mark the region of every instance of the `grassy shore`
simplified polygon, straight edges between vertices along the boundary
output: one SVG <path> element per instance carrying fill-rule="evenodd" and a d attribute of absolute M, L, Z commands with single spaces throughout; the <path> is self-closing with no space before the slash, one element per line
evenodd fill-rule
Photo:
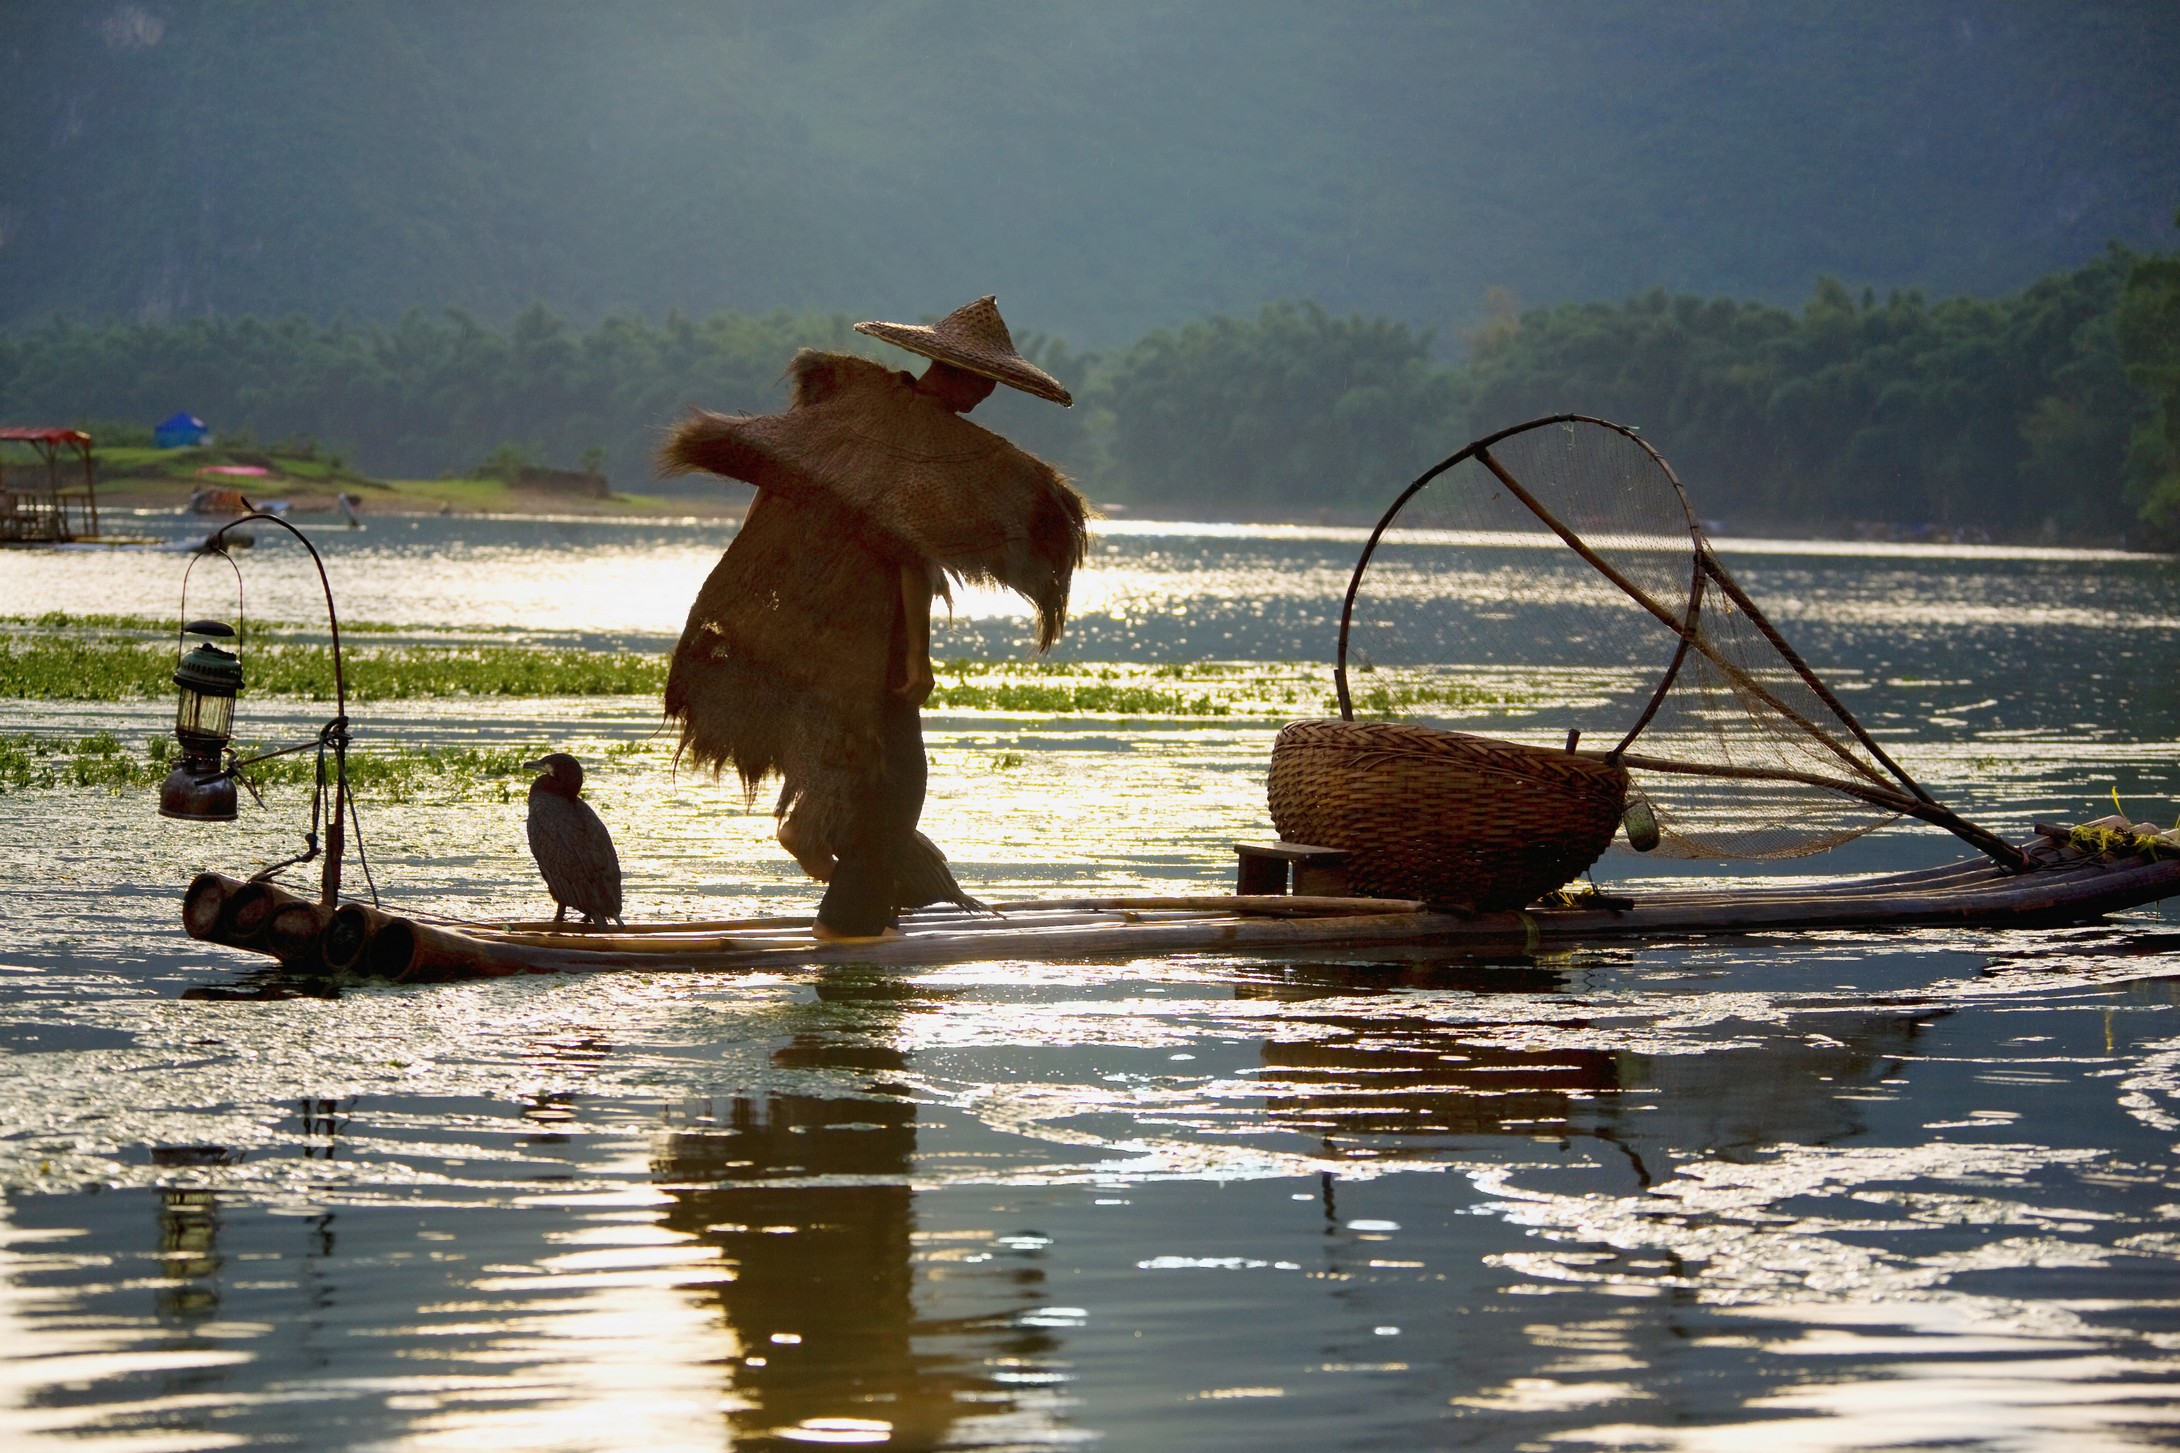
<path fill-rule="evenodd" d="M 99 484 L 101 507 L 181 511 L 199 487 L 237 488 L 254 502 L 284 500 L 295 515 L 336 514 L 335 493 L 349 493 L 363 517 L 427 515 L 587 516 L 610 517 L 671 518 L 689 516 L 729 518 L 740 516 L 744 503 L 721 491 L 717 498 L 616 494 L 603 499 L 518 489 L 498 480 L 454 479 L 350 482 L 334 484 L 271 476 L 259 478 L 127 479 Z"/>
<path fill-rule="evenodd" d="M 616 493 L 601 497 L 559 490 L 528 488 L 501 478 L 376 479 L 352 471 L 338 458 L 309 450 L 214 446 L 172 449 L 110 445 L 95 450 L 100 503 L 113 508 L 182 509 L 199 488 L 233 489 L 254 501 L 285 500 L 296 513 L 334 513 L 336 495 L 348 494 L 365 516 L 435 514 L 651 516 L 738 516 L 746 502 L 746 492 L 728 489 L 665 496 Z M 225 472 L 237 468 L 264 471 L 241 475 Z"/>

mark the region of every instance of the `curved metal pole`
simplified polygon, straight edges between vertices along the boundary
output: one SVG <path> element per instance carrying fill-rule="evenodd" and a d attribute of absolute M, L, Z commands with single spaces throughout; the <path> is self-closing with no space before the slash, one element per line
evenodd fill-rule
<path fill-rule="evenodd" d="M 339 902 L 347 814 L 350 808 L 346 761 L 348 740 L 345 683 L 337 613 L 322 557 L 305 534 L 280 516 L 256 510 L 223 524 L 207 538 L 207 547 L 224 551 L 222 541 L 227 531 L 245 523 L 258 522 L 275 524 L 291 533 L 309 554 L 317 570 L 328 613 L 332 659 L 336 686 L 336 717 L 331 725 L 335 762 L 335 801 L 328 817 L 325 859 L 321 877 L 321 903 L 330 908 Z"/>

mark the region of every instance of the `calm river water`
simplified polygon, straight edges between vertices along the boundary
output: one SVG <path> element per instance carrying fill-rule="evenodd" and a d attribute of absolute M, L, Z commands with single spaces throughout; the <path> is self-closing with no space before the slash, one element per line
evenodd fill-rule
<path fill-rule="evenodd" d="M 183 937 L 178 891 L 200 867 L 247 868 L 294 850 L 294 793 L 224 829 L 162 822 L 147 798 L 48 788 L 0 797 L 0 1427 L 8 1446 L 475 1448 L 1161 1448 L 2128 1449 L 2180 1442 L 2180 908 L 2063 932 L 1772 935 L 1512 958 L 985 963 L 914 972 L 608 976 L 271 997 L 243 959 Z M 2180 812 L 2180 564 L 2115 554 L 1724 544 L 1754 595 L 1937 794 L 1994 825 Z M 932 715 L 930 830 L 978 894 L 1223 887 L 1235 839 L 1268 837 L 1261 773 L 1276 720 Z M 384 520 L 325 540 L 343 613 L 424 638 L 475 631 L 531 641 L 663 647 L 727 534 L 718 526 Z M 583 753 L 628 867 L 632 916 L 787 911 L 812 899 L 737 793 L 671 769 L 646 700 L 397 703 L 358 711 L 362 741 L 551 743 Z M 1064 652 L 1084 662 L 1326 661 L 1355 533 L 1133 525 L 1105 531 Z M 396 903 L 502 914 L 536 910 L 514 791 L 363 802 L 377 881 Z M 0 612 L 173 612 L 180 556 L 73 553 L 0 558 Z M 159 733 L 171 707 L 0 704 L 0 731 Z M 1955 857 L 1950 838 L 1900 827 L 1775 872 L 1867 872 Z M 301 553 L 268 542 L 243 560 L 253 614 L 310 619 Z M 1002 601 L 964 598 L 940 654 L 1004 654 L 1023 624 Z M 314 706 L 244 698 L 259 740 L 315 720 Z M 1464 609 L 1416 547 L 1417 610 Z M 1636 885 L 1668 868 L 1614 853 L 1597 878 Z"/>

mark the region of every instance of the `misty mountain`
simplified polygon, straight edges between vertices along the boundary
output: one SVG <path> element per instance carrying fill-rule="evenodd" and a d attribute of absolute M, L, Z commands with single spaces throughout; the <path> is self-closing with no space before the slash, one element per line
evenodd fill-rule
<path fill-rule="evenodd" d="M 1110 348 L 1156 328 L 1296 297 L 1435 330 L 1441 350 L 1483 317 L 1487 288 L 1542 306 L 1652 288 L 1797 303 L 1820 273 L 1849 283 L 1995 295 L 2098 255 L 2107 240 L 2162 245 L 2180 180 L 2180 8 L 2165 0 L 2106 3 L 1500 3 L 940 3 L 431 3 L 349 0 L 337 5 L 3 0 L 0 30 L 0 327 L 58 314 L 137 321 L 238 314 L 394 319 L 410 308 L 459 307 L 501 324 L 535 300 L 583 326 L 611 313 L 814 312 L 917 319 L 995 291 L 1016 327 Z"/>

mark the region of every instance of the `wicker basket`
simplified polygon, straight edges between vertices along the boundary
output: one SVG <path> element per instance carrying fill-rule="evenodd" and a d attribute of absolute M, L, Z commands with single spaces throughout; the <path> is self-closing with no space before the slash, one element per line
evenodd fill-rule
<path fill-rule="evenodd" d="M 1624 807 L 1629 779 L 1623 767 L 1574 754 L 1408 724 L 1323 720 L 1292 723 L 1280 732 L 1273 750 L 1268 781 L 1271 817 L 1283 839 L 1346 851 L 1352 892 L 1493 909 L 1517 908 L 1565 884 L 1595 861 L 1610 843 Z"/>

